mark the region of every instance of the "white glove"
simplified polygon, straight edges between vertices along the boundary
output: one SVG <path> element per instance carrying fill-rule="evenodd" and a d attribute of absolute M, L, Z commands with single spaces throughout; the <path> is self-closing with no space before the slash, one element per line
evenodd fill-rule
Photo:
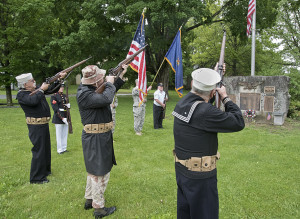
<path fill-rule="evenodd" d="M 70 109 L 70 103 L 66 103 L 68 104 L 64 104 L 66 107 Z"/>
<path fill-rule="evenodd" d="M 63 118 L 62 121 L 66 124 L 68 124 L 67 119 L 68 118 Z"/>

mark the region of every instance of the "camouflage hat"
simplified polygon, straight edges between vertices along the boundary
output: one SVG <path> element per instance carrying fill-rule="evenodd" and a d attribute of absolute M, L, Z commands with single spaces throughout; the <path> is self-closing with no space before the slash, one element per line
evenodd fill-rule
<path fill-rule="evenodd" d="M 107 70 L 100 69 L 95 65 L 89 65 L 82 69 L 82 73 L 83 77 L 81 80 L 82 84 L 86 85 L 90 85 L 94 84 L 104 78 L 106 71 Z"/>

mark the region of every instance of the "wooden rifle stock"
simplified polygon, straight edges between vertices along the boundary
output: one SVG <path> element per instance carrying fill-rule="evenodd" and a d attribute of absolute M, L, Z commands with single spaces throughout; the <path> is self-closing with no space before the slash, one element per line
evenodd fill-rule
<path fill-rule="evenodd" d="M 73 132 L 71 117 L 70 110 L 67 106 L 66 109 L 67 107 L 67 116 L 68 128 L 69 134 L 72 134 Z M 66 86 L 66 102 L 67 104 L 70 103 L 69 100 L 68 90 L 68 86 Z"/>
<path fill-rule="evenodd" d="M 220 74 L 221 80 L 217 85 L 218 88 L 219 86 L 219 89 L 222 85 L 224 69 L 223 69 L 225 53 L 226 36 L 226 31 L 224 31 L 222 43 L 221 48 L 220 56 L 218 64 L 218 73 Z M 216 103 L 216 107 L 219 108 L 220 108 L 220 97 L 218 93 L 216 91 L 215 101 Z"/>
<path fill-rule="evenodd" d="M 86 59 L 79 62 L 72 66 L 68 67 L 68 68 L 61 71 L 55 74 L 54 76 L 46 78 L 45 83 L 50 84 L 54 82 L 60 78 L 60 74 L 63 73 L 67 73 L 71 71 L 75 68 L 92 58 L 93 57 L 90 57 Z M 39 91 L 40 91 L 40 87 L 39 89 L 37 89 L 31 93 L 30 92 L 30 96 L 31 96 L 35 94 Z"/>
<path fill-rule="evenodd" d="M 108 70 L 109 76 L 115 76 L 115 80 L 119 77 L 123 70 L 122 65 L 127 65 L 131 63 L 137 55 L 141 53 L 148 45 L 146 44 L 145 46 L 141 48 L 135 53 L 131 55 L 122 61 L 114 68 Z M 95 91 L 95 92 L 100 94 L 103 93 L 104 90 L 106 85 L 106 82 L 103 82 Z"/>

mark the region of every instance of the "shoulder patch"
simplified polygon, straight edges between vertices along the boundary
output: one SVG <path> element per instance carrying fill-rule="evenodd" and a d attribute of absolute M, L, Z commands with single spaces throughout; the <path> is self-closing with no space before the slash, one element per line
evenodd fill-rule
<path fill-rule="evenodd" d="M 56 104 L 57 103 L 54 99 L 52 102 L 52 104 Z"/>

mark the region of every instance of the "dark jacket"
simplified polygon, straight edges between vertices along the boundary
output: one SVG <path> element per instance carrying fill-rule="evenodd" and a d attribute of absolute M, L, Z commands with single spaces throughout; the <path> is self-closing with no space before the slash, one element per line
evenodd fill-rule
<path fill-rule="evenodd" d="M 51 84 L 48 89 L 48 90 L 43 93 L 42 92 L 38 92 L 34 95 L 30 96 L 31 91 L 23 90 L 25 89 L 20 89 L 16 97 L 25 114 L 25 117 L 35 117 L 33 118 L 50 117 L 51 115 L 49 105 L 45 97 L 46 94 L 52 94 L 47 91 L 51 90 L 58 85 L 58 82 L 55 83 Z M 60 86 L 59 86 L 52 92 L 56 92 L 59 90 Z"/>
<path fill-rule="evenodd" d="M 119 77 L 114 84 L 108 82 L 103 93 L 99 94 L 95 92 L 95 87 L 87 85 L 80 84 L 77 93 L 77 101 L 81 118 L 82 125 L 91 124 L 108 123 L 112 121 L 112 117 L 110 105 L 112 103 L 115 93 L 124 83 Z M 102 176 L 108 173 L 111 169 L 113 165 L 116 165 L 116 162 L 114 154 L 112 132 L 110 131 L 108 132 L 95 134 L 87 133 L 83 129 L 82 134 L 82 144 L 85 163 L 86 169 L 87 172 L 97 176 Z"/>
<path fill-rule="evenodd" d="M 64 118 L 67 118 L 67 108 L 64 104 L 68 103 L 67 102 L 66 95 L 62 93 L 58 92 L 51 96 L 51 100 L 50 100 L 52 108 L 54 112 L 53 116 L 52 123 L 57 124 L 63 124 L 65 123 L 61 120 Z"/>
<path fill-rule="evenodd" d="M 242 130 L 245 126 L 241 111 L 237 105 L 231 101 L 227 102 L 225 105 L 225 112 L 222 111 L 214 106 L 210 103 L 206 103 L 201 97 L 190 92 L 178 102 L 172 114 L 174 115 L 174 130 L 175 150 L 176 154 L 179 159 L 188 159 L 191 157 L 198 157 L 216 155 L 218 148 L 218 132 L 236 132 Z M 176 162 L 176 169 L 188 177 L 202 178 L 206 178 L 216 174 L 216 169 L 210 172 L 195 172 L 187 170 L 187 168 Z"/>

